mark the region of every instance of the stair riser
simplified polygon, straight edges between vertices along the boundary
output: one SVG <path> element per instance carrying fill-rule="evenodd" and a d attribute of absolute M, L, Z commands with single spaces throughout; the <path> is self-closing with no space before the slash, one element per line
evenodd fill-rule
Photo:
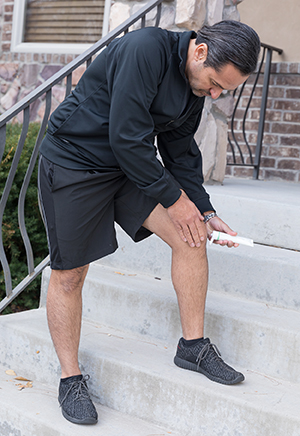
<path fill-rule="evenodd" d="M 208 256 L 210 268 L 209 289 L 235 296 L 284 308 L 295 310 L 300 312 L 300 294 L 299 290 L 300 276 L 300 252 L 278 249 L 271 247 L 259 246 L 255 245 L 254 248 L 244 247 L 239 247 L 235 249 L 228 249 L 224 247 L 209 247 L 208 252 Z"/>
<path fill-rule="evenodd" d="M 274 393 L 273 383 L 282 384 L 266 376 L 267 383 L 263 389 L 256 376 L 255 387 L 252 373 L 247 373 L 245 382 L 235 386 L 225 386 L 213 383 L 201 375 L 175 367 L 172 361 L 170 350 L 165 350 L 161 345 L 149 344 L 145 349 L 146 355 L 138 357 L 137 352 L 141 345 L 132 340 L 110 338 L 105 329 L 85 325 L 82 334 L 83 345 L 79 356 L 83 372 L 91 375 L 90 389 L 92 394 L 99 398 L 101 403 L 116 410 L 162 426 L 167 426 L 183 436 L 215 435 L 232 436 L 280 436 L 284 434 L 291 436 L 299 436 L 300 418 L 284 416 L 285 412 L 278 407 L 284 389 L 279 386 L 279 392 Z M 30 323 L 28 319 L 23 325 L 12 324 L 6 329 L 5 324 L 1 323 L 3 335 L 0 352 L 2 364 L 15 370 L 19 375 L 48 383 L 48 385 L 57 386 L 58 380 L 56 358 L 49 336 L 45 335 L 43 341 L 38 331 L 35 335 L 29 331 Z M 266 410 L 261 407 L 270 389 L 269 406 Z M 151 349 L 153 353 L 153 369 L 149 372 L 151 357 Z M 253 403 L 253 396 L 257 393 L 257 403 Z M 160 355 L 160 366 L 156 363 Z"/>
<path fill-rule="evenodd" d="M 219 347 L 224 359 L 234 366 L 248 368 L 265 374 L 271 377 L 277 377 L 294 382 L 300 382 L 299 366 L 300 362 L 300 337 L 299 333 L 300 317 L 295 311 L 292 319 L 289 312 L 240 300 L 231 299 L 225 296 L 221 300 L 217 293 L 210 292 L 208 296 L 205 321 L 205 334 Z M 182 335 L 176 297 L 171 288 L 166 294 L 159 287 L 164 288 L 164 283 L 155 283 L 157 288 L 149 289 L 149 282 L 144 282 L 143 288 L 122 286 L 123 282 L 135 282 L 133 278 L 118 276 L 115 281 L 101 282 L 100 273 L 96 283 L 94 276 L 88 277 L 84 288 L 84 316 L 95 322 L 139 335 L 147 341 L 154 341 L 159 340 L 175 350 L 179 337 Z M 267 320 L 271 314 L 271 323 Z"/>
<path fill-rule="evenodd" d="M 300 204 L 300 186 L 296 184 L 282 184 L 274 182 L 230 180 L 225 180 L 224 186 L 207 186 L 207 190 L 211 196 L 211 200 L 219 216 L 241 235 L 252 239 L 256 242 L 267 245 L 299 250 L 300 246 L 299 220 Z"/>
<path fill-rule="evenodd" d="M 269 247 L 255 244 L 254 248 L 241 246 L 235 249 L 228 249 L 227 247 L 207 246 L 210 272 L 209 288 L 215 291 L 222 292 L 269 304 L 300 311 L 300 295 L 299 291 L 300 275 L 300 252 Z M 111 267 L 120 272 L 127 271 L 131 273 L 144 274 L 170 280 L 171 260 L 171 249 L 157 237 L 153 236 L 138 244 L 134 244 L 122 230 L 118 229 L 119 249 L 112 255 L 98 261 L 99 264 Z"/>
<path fill-rule="evenodd" d="M 228 436 L 272 436 L 288 434 L 290 436 L 299 436 L 299 430 L 300 420 L 286 420 L 284 416 L 279 416 L 272 413 L 264 413 L 260 410 L 248 406 L 245 393 L 245 401 L 237 402 L 227 398 L 226 394 L 220 395 L 217 388 L 215 394 L 203 390 L 199 396 L 199 390 L 193 387 L 160 378 L 159 374 L 155 377 L 139 372 L 137 368 L 122 368 L 117 364 L 99 362 L 99 370 L 101 366 L 101 397 L 105 399 L 105 405 L 129 414 L 136 414 L 146 420 L 151 420 L 160 425 L 172 424 L 173 429 L 183 436 L 217 435 Z M 247 390 L 241 385 L 233 387 L 226 386 L 227 390 L 234 389 Z M 200 374 L 195 374 L 195 385 Z M 122 379 L 117 378 L 122 371 Z M 178 380 L 181 375 L 178 371 Z"/>

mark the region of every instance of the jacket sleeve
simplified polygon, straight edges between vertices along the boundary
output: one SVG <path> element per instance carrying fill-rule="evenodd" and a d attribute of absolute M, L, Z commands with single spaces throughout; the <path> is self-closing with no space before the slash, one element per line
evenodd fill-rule
<path fill-rule="evenodd" d="M 146 195 L 156 198 L 164 207 L 168 207 L 175 203 L 181 194 L 178 185 L 172 176 L 156 158 L 156 149 L 154 145 L 154 125 L 150 110 L 151 104 L 157 93 L 167 61 L 166 54 L 162 44 L 158 44 L 154 38 L 148 36 L 138 43 L 132 38 L 128 38 L 124 44 L 119 44 L 116 50 L 109 55 L 107 65 L 107 78 L 111 102 L 109 120 L 109 130 L 110 144 L 114 154 L 122 170 Z"/>
<path fill-rule="evenodd" d="M 201 213 L 215 210 L 210 201 L 208 194 L 203 186 L 202 157 L 201 153 L 194 139 L 194 135 L 199 125 L 202 111 L 198 109 L 179 127 L 176 129 L 161 133 L 158 137 L 158 145 L 159 151 L 165 166 L 179 183 L 188 196 L 197 206 Z"/>

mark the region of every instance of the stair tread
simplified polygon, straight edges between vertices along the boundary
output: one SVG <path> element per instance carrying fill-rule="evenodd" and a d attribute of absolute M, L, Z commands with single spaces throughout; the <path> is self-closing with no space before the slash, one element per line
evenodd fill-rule
<path fill-rule="evenodd" d="M 300 420 L 299 412 L 300 400 L 300 394 L 299 385 L 277 378 L 271 377 L 247 368 L 236 368 L 245 374 L 246 379 L 243 383 L 230 387 L 214 383 L 200 374 L 180 369 L 173 364 L 175 349 L 160 341 L 154 341 L 92 322 L 83 320 L 80 353 L 82 358 L 89 362 L 92 360 L 96 361 L 108 362 L 112 365 L 123 367 L 130 367 L 137 372 L 160 380 L 179 385 L 185 389 L 196 391 L 200 396 L 204 392 L 208 395 L 218 398 L 225 396 L 232 404 L 246 405 L 261 409 L 268 409 L 283 416 L 292 416 Z M 43 308 L 35 311 L 23 312 L 10 323 L 10 329 L 16 329 L 37 336 L 36 343 L 38 347 L 38 338 L 45 334 L 50 343 L 49 334 L 47 330 L 45 312 Z M 22 368 L 11 368 L 18 372 L 22 373 Z M 25 368 L 25 356 L 24 363 L 23 376 L 27 376 Z"/>
<path fill-rule="evenodd" d="M 19 391 L 17 384 L 23 383 L 4 373 L 8 368 L 0 366 L 0 387 L 1 391 L 0 402 L 0 434 L 17 434 L 21 436 L 59 435 L 64 436 L 74 436 L 78 435 L 93 436 L 162 436 L 177 435 L 170 429 L 163 429 L 162 427 L 152 424 L 101 405 L 99 403 L 95 403 L 99 418 L 98 424 L 94 426 L 85 426 L 75 425 L 67 421 L 63 418 L 58 404 L 57 395 L 57 387 L 43 384 L 34 379 L 32 388 L 26 388 Z M 18 375 L 23 376 L 21 369 Z M 7 433 L 8 429 L 12 432 Z"/>

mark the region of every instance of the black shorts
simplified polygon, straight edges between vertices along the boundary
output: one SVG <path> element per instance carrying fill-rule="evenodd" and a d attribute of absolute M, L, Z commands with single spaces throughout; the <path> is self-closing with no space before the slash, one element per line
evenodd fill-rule
<path fill-rule="evenodd" d="M 147 196 L 130 181 L 121 170 L 101 171 L 70 170 L 54 164 L 41 155 L 39 166 L 39 195 L 46 227 L 50 254 L 50 268 L 65 270 L 82 266 L 114 252 L 118 247 L 114 223 L 117 222 L 132 239 L 137 242 L 151 235 L 150 231 L 141 226 L 157 204 L 156 200 Z"/>

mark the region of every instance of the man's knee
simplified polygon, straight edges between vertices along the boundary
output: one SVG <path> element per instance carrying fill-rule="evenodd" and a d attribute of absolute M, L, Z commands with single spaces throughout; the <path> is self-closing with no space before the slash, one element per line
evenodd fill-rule
<path fill-rule="evenodd" d="M 186 242 L 184 242 L 180 239 L 175 242 L 177 243 L 172 246 L 171 247 L 173 252 L 179 253 L 183 256 L 191 257 L 205 258 L 207 257 L 206 246 L 206 241 L 201 242 L 201 245 L 198 247 L 192 247 Z"/>
<path fill-rule="evenodd" d="M 53 283 L 53 285 L 67 293 L 71 293 L 81 291 L 89 266 L 85 264 L 85 266 L 80 267 L 69 270 L 52 270 L 51 275 L 51 280 Z"/>

